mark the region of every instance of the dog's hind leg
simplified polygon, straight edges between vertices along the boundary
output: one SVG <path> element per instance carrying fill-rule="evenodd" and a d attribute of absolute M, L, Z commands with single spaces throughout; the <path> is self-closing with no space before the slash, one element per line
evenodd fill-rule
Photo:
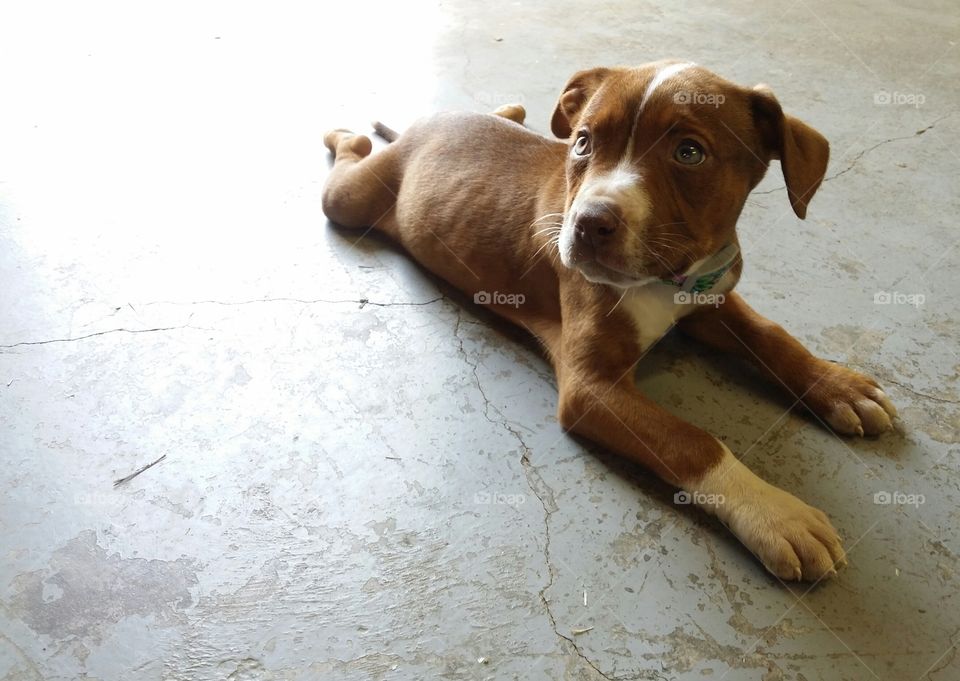
<path fill-rule="evenodd" d="M 394 156 L 389 148 L 371 157 L 372 144 L 368 137 L 345 130 L 333 130 L 324 135 L 324 145 L 335 155 L 335 160 L 322 192 L 322 206 L 324 212 L 330 220 L 345 227 L 378 227 L 387 231 L 388 215 L 393 212 L 398 188 L 393 160 Z"/>
<path fill-rule="evenodd" d="M 521 125 L 523 125 L 525 120 L 526 112 L 523 106 L 519 104 L 503 105 L 491 113 L 494 115 L 505 118 Z"/>

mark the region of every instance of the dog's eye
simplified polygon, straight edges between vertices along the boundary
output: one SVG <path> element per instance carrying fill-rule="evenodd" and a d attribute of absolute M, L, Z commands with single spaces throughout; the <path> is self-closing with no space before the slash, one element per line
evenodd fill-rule
<path fill-rule="evenodd" d="M 587 156 L 591 151 L 591 144 L 589 134 L 585 131 L 581 131 L 578 135 L 573 147 L 574 153 L 579 156 Z"/>
<path fill-rule="evenodd" d="M 680 142 L 674 154 L 675 161 L 685 165 L 698 165 L 702 163 L 706 157 L 702 146 L 693 140 L 685 139 Z"/>

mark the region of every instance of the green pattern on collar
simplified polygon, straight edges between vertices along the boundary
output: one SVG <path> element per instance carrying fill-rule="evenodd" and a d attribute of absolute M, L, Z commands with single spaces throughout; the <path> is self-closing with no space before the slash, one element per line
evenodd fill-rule
<path fill-rule="evenodd" d="M 677 275 L 673 277 L 659 280 L 663 283 L 677 287 L 682 290 L 693 293 L 702 293 L 712 289 L 723 276 L 734 266 L 740 254 L 739 246 L 734 242 L 727 245 L 711 257 L 695 272 L 685 275 Z"/>

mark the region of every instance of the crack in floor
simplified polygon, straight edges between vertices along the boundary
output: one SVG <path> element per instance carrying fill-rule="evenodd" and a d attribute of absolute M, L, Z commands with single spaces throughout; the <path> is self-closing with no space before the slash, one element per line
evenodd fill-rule
<path fill-rule="evenodd" d="M 157 305 L 173 305 L 188 306 L 199 305 L 242 306 L 254 304 L 281 302 L 287 302 L 305 304 L 345 304 L 350 303 L 358 305 L 361 309 L 367 305 L 383 307 L 425 306 L 442 300 L 445 296 L 441 295 L 425 301 L 407 301 L 385 302 L 373 301 L 367 298 L 351 299 L 305 299 L 289 297 L 274 297 L 236 301 L 205 300 L 195 301 L 153 301 L 139 304 L 143 307 Z"/>
<path fill-rule="evenodd" d="M 923 134 L 932 129 L 940 122 L 952 116 L 958 112 L 952 111 L 937 119 L 927 126 L 916 131 L 910 135 L 901 136 L 885 139 L 867 148 L 860 151 L 844 169 L 824 178 L 824 183 L 835 179 L 851 171 L 860 161 L 866 154 L 880 147 L 893 142 L 912 139 Z M 766 195 L 782 191 L 786 189 L 785 185 L 773 189 L 759 192 L 752 192 L 751 195 Z"/>
<path fill-rule="evenodd" d="M 873 375 L 878 381 L 896 386 L 919 398 L 945 404 L 951 404 L 955 405 L 960 404 L 960 400 L 946 398 L 919 391 L 906 384 L 889 377 L 874 367 L 869 367 L 853 363 L 848 363 L 848 366 L 856 368 Z"/>
<path fill-rule="evenodd" d="M 157 305 L 171 305 L 190 306 L 207 304 L 225 306 L 242 306 L 260 303 L 287 302 L 298 303 L 307 305 L 320 303 L 327 304 L 357 304 L 360 310 L 367 305 L 382 307 L 397 307 L 426 306 L 442 300 L 445 296 L 441 295 L 428 300 L 409 302 L 405 301 L 391 302 L 383 302 L 373 301 L 366 298 L 352 299 L 304 299 L 285 297 L 254 299 L 234 302 L 213 300 L 191 301 L 155 301 L 138 304 L 142 307 Z M 127 333 L 134 334 L 169 331 L 187 328 L 199 328 L 188 325 L 160 327 L 142 329 L 130 329 L 123 327 L 95 332 L 76 337 L 58 338 L 36 341 L 23 341 L 11 344 L 0 345 L 0 349 L 7 349 L 24 346 L 44 345 L 54 343 L 74 342 L 108 334 L 119 333 Z M 136 308 L 127 303 L 135 313 Z"/>
<path fill-rule="evenodd" d="M 955 405 L 960 404 L 960 401 L 944 398 L 918 391 L 902 383 L 887 377 L 877 374 L 877 380 L 897 386 L 915 396 L 921 398 L 945 404 L 951 404 Z"/>
<path fill-rule="evenodd" d="M 179 325 L 181 326 L 160 327 L 141 329 L 116 328 L 92 333 L 81 336 L 69 338 L 59 338 L 37 341 L 24 341 L 12 344 L 4 345 L 0 345 L 1 349 L 8 349 L 23 346 L 32 346 L 56 343 L 75 342 L 98 336 L 106 335 L 116 333 L 121 333 L 137 334 L 170 331 L 191 328 L 189 329 L 204 330 L 188 325 Z"/>
<path fill-rule="evenodd" d="M 610 677 L 602 671 L 583 652 L 573 638 L 560 632 L 546 594 L 555 582 L 556 574 L 551 557 L 551 540 L 550 517 L 558 509 L 552 489 L 544 481 L 537 468 L 530 461 L 531 450 L 519 430 L 509 423 L 506 417 L 490 400 L 486 394 L 478 373 L 479 361 L 470 358 L 464 347 L 464 341 L 460 333 L 463 311 L 458 305 L 454 335 L 458 343 L 458 352 L 471 369 L 476 387 L 484 402 L 484 416 L 488 422 L 504 429 L 518 442 L 521 453 L 520 462 L 528 488 L 538 500 L 543 510 L 544 540 L 542 552 L 548 573 L 547 583 L 539 590 L 538 595 L 555 634 L 560 639 L 601 678 L 610 681 L 615 681 L 614 677 Z M 490 408 L 498 415 L 499 420 L 490 417 Z"/>

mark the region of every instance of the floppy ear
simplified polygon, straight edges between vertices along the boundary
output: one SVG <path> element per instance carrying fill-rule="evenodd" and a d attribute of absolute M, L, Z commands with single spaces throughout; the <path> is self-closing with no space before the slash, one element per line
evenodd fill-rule
<path fill-rule="evenodd" d="M 595 92 L 610 70 L 602 67 L 577 72 L 569 80 L 555 107 L 551 121 L 551 130 L 557 138 L 568 138 L 576 124 L 583 107 Z"/>
<path fill-rule="evenodd" d="M 752 112 L 762 142 L 770 157 L 780 160 L 790 202 L 794 211 L 799 218 L 805 218 L 808 204 L 824 178 L 829 158 L 829 144 L 821 134 L 801 121 L 783 113 L 781 106 L 771 91 L 765 85 L 757 85 L 752 92 Z"/>

